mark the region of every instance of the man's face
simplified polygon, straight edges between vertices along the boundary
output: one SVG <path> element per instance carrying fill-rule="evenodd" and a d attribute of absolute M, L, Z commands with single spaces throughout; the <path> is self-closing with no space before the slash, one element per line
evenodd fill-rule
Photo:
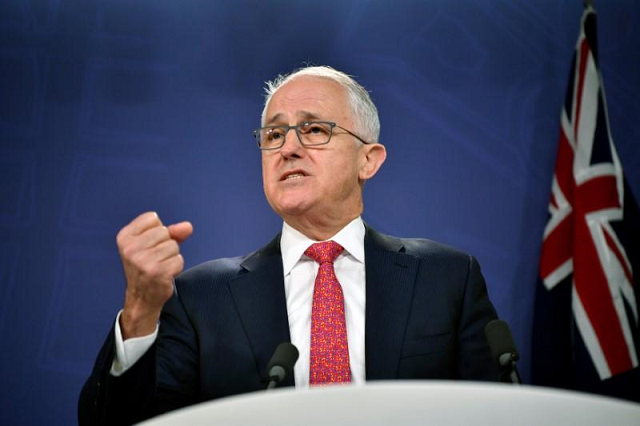
<path fill-rule="evenodd" d="M 267 199 L 273 210 L 286 220 L 335 221 L 351 220 L 360 214 L 362 209 L 361 190 L 359 182 L 359 172 L 364 162 L 362 144 L 339 128 L 335 128 L 329 144 L 313 147 L 302 147 L 294 130 L 288 131 L 284 145 L 280 150 L 262 152 L 263 184 Z M 265 115 L 265 125 L 294 125 L 313 120 L 331 121 L 352 131 L 357 131 L 344 88 L 334 81 L 324 78 L 309 76 L 301 76 L 282 86 L 272 98 Z"/>

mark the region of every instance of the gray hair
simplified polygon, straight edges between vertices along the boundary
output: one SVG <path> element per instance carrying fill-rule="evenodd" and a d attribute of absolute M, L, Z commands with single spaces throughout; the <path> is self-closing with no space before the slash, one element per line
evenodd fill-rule
<path fill-rule="evenodd" d="M 272 81 L 267 81 L 265 88 L 265 101 L 261 119 L 262 126 L 265 122 L 267 109 L 272 98 L 278 89 L 295 78 L 302 76 L 311 76 L 325 78 L 329 79 L 339 84 L 347 91 L 348 101 L 351 107 L 357 129 L 353 129 L 364 139 L 370 142 L 378 142 L 380 130 L 380 124 L 377 109 L 366 89 L 362 86 L 351 76 L 327 66 L 308 66 L 294 71 L 290 74 L 279 75 Z"/>

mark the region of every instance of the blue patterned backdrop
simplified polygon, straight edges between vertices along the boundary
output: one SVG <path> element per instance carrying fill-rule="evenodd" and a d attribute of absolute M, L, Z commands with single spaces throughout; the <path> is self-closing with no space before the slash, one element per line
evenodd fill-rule
<path fill-rule="evenodd" d="M 262 195 L 259 153 L 249 132 L 259 125 L 263 81 L 307 63 L 329 64 L 356 76 L 369 89 L 381 112 L 382 138 L 390 156 L 380 174 L 366 186 L 364 219 L 384 233 L 432 238 L 464 249 L 480 259 L 496 309 L 510 323 L 523 357 L 520 367 L 526 381 L 529 377 L 533 297 L 541 239 L 556 152 L 559 117 L 582 8 L 582 0 L 402 0 L 398 1 L 212 0 L 3 0 L 0 4 L 0 144 L 0 424 L 74 424 L 78 392 L 123 299 L 125 286 L 115 244 L 116 231 L 139 213 L 155 209 L 166 222 L 188 219 L 195 223 L 195 234 L 182 248 L 188 267 L 211 258 L 243 254 L 269 241 L 282 225 Z M 601 67 L 607 92 L 613 137 L 632 189 L 640 196 L 640 0 L 597 1 Z"/>

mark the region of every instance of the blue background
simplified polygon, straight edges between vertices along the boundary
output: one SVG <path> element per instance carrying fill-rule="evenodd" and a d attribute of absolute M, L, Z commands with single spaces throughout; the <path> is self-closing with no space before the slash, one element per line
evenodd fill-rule
<path fill-rule="evenodd" d="M 250 131 L 259 125 L 263 82 L 306 63 L 328 64 L 358 77 L 379 106 L 388 159 L 380 173 L 365 187 L 365 220 L 384 233 L 435 239 L 470 252 L 480 259 L 494 305 L 511 326 L 523 357 L 520 367 L 526 381 L 530 377 L 531 326 L 538 258 L 556 152 L 560 112 L 582 10 L 581 0 L 292 1 L 24 0 L 3 0 L 0 4 L 0 387 L 0 424 L 74 424 L 77 395 L 122 301 L 125 285 L 115 243 L 116 232 L 142 211 L 157 210 L 165 222 L 192 220 L 196 233 L 182 247 L 188 267 L 211 258 L 244 254 L 269 241 L 282 225 L 262 194 L 260 158 Z M 613 137 L 636 199 L 640 193 L 640 0 L 597 1 L 601 67 L 607 93 Z"/>

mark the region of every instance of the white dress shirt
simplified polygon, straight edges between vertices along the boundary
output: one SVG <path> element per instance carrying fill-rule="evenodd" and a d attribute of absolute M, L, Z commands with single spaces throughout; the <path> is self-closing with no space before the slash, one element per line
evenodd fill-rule
<path fill-rule="evenodd" d="M 291 341 L 299 350 L 300 356 L 294 367 L 296 388 L 307 388 L 309 384 L 311 312 L 315 279 L 320 264 L 303 254 L 311 244 L 316 243 L 284 222 L 281 241 L 285 291 Z M 335 273 L 342 287 L 345 301 L 345 310 L 347 334 L 352 381 L 353 384 L 363 383 L 365 378 L 365 289 L 364 239 L 365 229 L 362 221 L 359 216 L 328 240 L 334 240 L 343 247 L 344 251 L 334 262 Z"/>
<path fill-rule="evenodd" d="M 315 279 L 320 265 L 305 255 L 304 251 L 315 242 L 290 226 L 285 222 L 282 229 L 281 246 L 286 300 L 291 341 L 299 350 L 300 356 L 294 367 L 294 372 L 296 388 L 307 388 L 309 383 L 311 312 Z M 342 287 L 345 301 L 345 311 L 352 383 L 356 384 L 364 383 L 365 377 L 365 265 L 364 244 L 365 228 L 362 220 L 359 216 L 328 240 L 334 240 L 343 247 L 344 251 L 334 262 L 335 273 Z M 119 324 L 120 312 L 117 316 L 115 326 L 116 354 L 110 373 L 114 376 L 120 376 L 138 361 L 153 343 L 157 337 L 158 329 L 150 335 L 123 341 Z"/>

